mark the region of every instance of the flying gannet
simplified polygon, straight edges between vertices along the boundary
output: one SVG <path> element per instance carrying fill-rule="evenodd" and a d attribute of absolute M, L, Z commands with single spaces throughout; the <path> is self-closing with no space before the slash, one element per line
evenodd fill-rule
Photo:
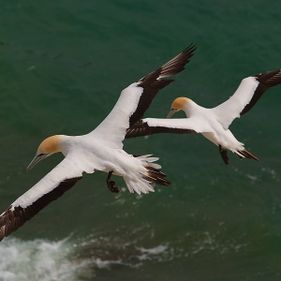
<path fill-rule="evenodd" d="M 229 159 L 226 151 L 229 150 L 241 158 L 247 158 L 259 160 L 254 154 L 245 149 L 244 144 L 237 140 L 229 129 L 229 127 L 233 121 L 246 113 L 252 108 L 267 89 L 281 83 L 281 69 L 273 71 L 267 72 L 245 78 L 241 82 L 234 94 L 227 100 L 221 104 L 213 108 L 206 108 L 199 105 L 189 98 L 185 97 L 179 97 L 174 100 L 171 105 L 171 110 L 168 115 L 168 118 L 178 111 L 184 111 L 187 118 L 175 119 L 165 119 L 147 118 L 141 120 L 127 130 L 126 138 L 149 135 L 159 133 L 200 133 L 210 141 L 219 147 L 219 151 L 225 164 L 229 164 Z"/>
<path fill-rule="evenodd" d="M 97 170 L 109 173 L 108 181 L 111 174 L 113 173 L 123 178 L 130 192 L 135 192 L 138 194 L 152 192 L 154 191 L 153 184 L 169 185 L 166 175 L 161 170 L 161 166 L 153 162 L 159 159 L 150 155 L 134 156 L 127 153 L 123 150 L 123 142 L 127 129 L 135 124 L 143 115 L 151 103 L 158 91 L 172 82 L 171 77 L 184 69 L 185 64 L 190 60 L 196 48 L 194 45 L 190 45 L 178 55 L 159 68 L 145 76 L 138 81 L 133 83 L 123 90 L 117 102 L 109 114 L 98 127 L 88 134 L 79 136 L 75 136 L 57 135 L 46 138 L 39 146 L 35 156 L 27 168 L 31 168 L 43 159 L 55 153 L 61 152 L 66 157 L 44 177 L 9 206 L 0 216 L 0 240 L 22 225 L 52 201 L 59 197 L 73 186 L 76 182 L 82 178 L 83 173 L 92 173 Z"/>

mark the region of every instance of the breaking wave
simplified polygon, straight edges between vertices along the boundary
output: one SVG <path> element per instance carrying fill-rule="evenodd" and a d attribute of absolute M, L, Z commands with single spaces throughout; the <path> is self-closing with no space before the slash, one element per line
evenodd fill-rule
<path fill-rule="evenodd" d="M 110 249 L 106 246 L 101 248 L 97 246 L 102 242 L 106 245 L 107 238 L 101 238 L 97 239 L 92 239 L 79 243 L 75 243 L 70 239 L 66 239 L 58 241 L 36 240 L 30 241 L 24 241 L 17 239 L 7 239 L 0 243 L 0 281 L 58 281 L 72 281 L 93 280 L 97 269 L 103 270 L 104 269 L 108 270 L 113 266 L 128 266 L 133 268 L 141 266 L 146 261 L 161 261 L 167 253 L 169 247 L 165 245 L 160 245 L 150 248 L 137 247 L 128 244 L 123 246 L 123 251 L 119 249 Z"/>
<path fill-rule="evenodd" d="M 87 260 L 81 261 L 72 260 L 71 255 L 73 253 L 73 249 L 68 239 L 54 242 L 42 240 L 24 241 L 16 239 L 5 239 L 0 246 L 0 281 L 35 281 L 39 280 L 46 281 L 53 281 L 58 280 L 62 281 L 66 280 L 70 281 L 79 280 L 79 276 L 88 265 Z"/>
<path fill-rule="evenodd" d="M 85 281 L 99 279 L 99 274 L 110 273 L 110 271 L 121 267 L 125 267 L 130 270 L 144 269 L 148 265 L 163 263 L 178 259 L 186 259 L 191 261 L 199 255 L 210 252 L 215 255 L 227 255 L 243 251 L 247 245 L 242 243 L 243 239 L 239 239 L 240 241 L 231 240 L 227 241 L 220 238 L 221 234 L 219 230 L 217 233 L 201 232 L 188 232 L 175 239 L 173 243 L 168 242 L 169 240 L 158 242 L 153 239 L 154 233 L 150 226 L 134 229 L 126 233 L 123 228 L 117 230 L 113 233 L 102 232 L 100 233 L 96 232 L 89 237 L 76 239 L 72 237 L 57 241 L 41 240 L 36 240 L 26 241 L 13 238 L 6 239 L 0 243 L 0 281 Z"/>

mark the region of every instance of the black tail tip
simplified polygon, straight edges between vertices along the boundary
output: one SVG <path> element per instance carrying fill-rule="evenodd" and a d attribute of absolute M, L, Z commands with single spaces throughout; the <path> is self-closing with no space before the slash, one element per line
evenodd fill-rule
<path fill-rule="evenodd" d="M 244 156 L 245 158 L 252 159 L 258 161 L 259 161 L 259 158 L 255 155 L 249 151 L 245 149 L 237 152 L 240 152 L 238 153 Z"/>
<path fill-rule="evenodd" d="M 145 175 L 145 179 L 153 183 L 159 184 L 160 185 L 167 186 L 171 184 L 171 183 L 167 178 L 166 174 L 164 173 L 160 170 L 154 168 L 150 166 L 147 166 L 147 174 Z"/>

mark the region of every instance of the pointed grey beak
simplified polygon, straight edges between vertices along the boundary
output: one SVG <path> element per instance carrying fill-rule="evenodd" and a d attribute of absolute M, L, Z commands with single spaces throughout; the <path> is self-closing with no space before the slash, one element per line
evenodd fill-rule
<path fill-rule="evenodd" d="M 172 108 L 168 114 L 167 114 L 166 118 L 170 118 L 178 111 L 174 109 L 173 110 Z"/>
<path fill-rule="evenodd" d="M 30 170 L 31 169 L 38 163 L 42 160 L 46 158 L 48 155 L 46 154 L 38 154 L 40 155 L 35 155 L 35 156 L 27 167 L 27 170 Z"/>

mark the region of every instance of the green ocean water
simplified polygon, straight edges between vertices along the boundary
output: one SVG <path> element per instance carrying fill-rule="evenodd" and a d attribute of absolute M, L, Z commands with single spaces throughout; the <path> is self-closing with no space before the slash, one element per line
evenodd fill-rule
<path fill-rule="evenodd" d="M 116 179 L 124 191 L 117 195 L 110 193 L 105 186 L 106 175 L 99 172 L 87 176 L 60 199 L 51 204 L 11 236 L 0 243 L 0 281 L 51 280 L 69 281 L 102 280 L 225 281 L 279 281 L 281 277 L 281 169 L 280 117 L 281 86 L 269 90 L 250 113 L 235 121 L 231 128 L 236 137 L 259 157 L 261 161 L 240 160 L 232 154 L 230 166 L 225 166 L 221 160 L 216 147 L 200 136 L 192 135 L 159 135 L 151 137 L 127 140 L 124 149 L 133 154 L 153 153 L 158 156 L 165 172 L 173 184 L 169 187 L 157 187 L 155 193 L 140 197 L 127 193 L 123 181 Z M 273 0 L 265 1 L 153 1 L 126 0 L 90 1 L 47 1 L 1 0 L 0 5 L 0 164 L 0 207 L 3 211 L 14 200 L 43 176 L 63 158 L 59 155 L 48 158 L 27 174 L 26 168 L 41 140 L 52 134 L 80 135 L 90 131 L 109 113 L 123 88 L 168 60 L 192 42 L 199 48 L 184 72 L 177 76 L 175 82 L 159 93 L 146 115 L 150 117 L 165 117 L 171 102 L 176 96 L 188 96 L 203 106 L 212 107 L 223 101 L 233 93 L 243 77 L 281 67 L 281 3 Z"/>

